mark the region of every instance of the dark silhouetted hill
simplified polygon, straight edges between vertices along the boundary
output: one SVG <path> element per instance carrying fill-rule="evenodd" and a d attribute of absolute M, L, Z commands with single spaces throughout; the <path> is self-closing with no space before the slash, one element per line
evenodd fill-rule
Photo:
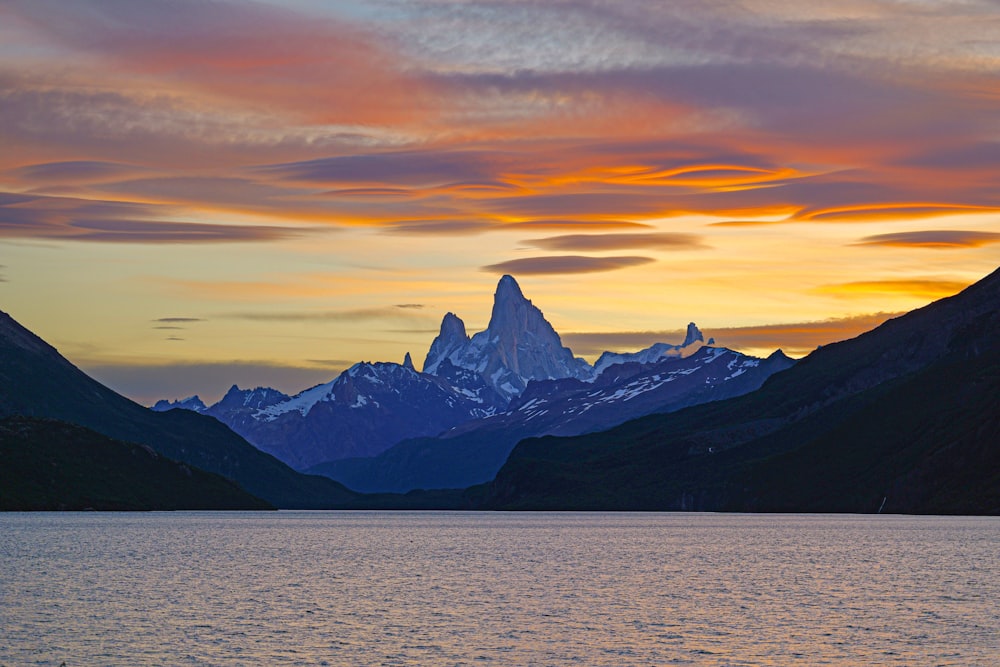
<path fill-rule="evenodd" d="M 745 396 L 631 421 L 608 431 L 570 438 L 549 437 L 521 441 L 491 484 L 473 493 L 484 497 L 483 507 L 510 509 L 601 509 L 867 512 L 1000 514 L 1000 274 L 999 270 L 958 294 L 894 319 L 857 338 L 823 347 Z"/>
<path fill-rule="evenodd" d="M 178 408 L 167 412 L 154 412 L 110 390 L 75 367 L 52 347 L 20 325 L 5 313 L 0 313 L 0 417 L 23 416 L 53 419 L 83 426 L 114 439 L 148 445 L 164 456 L 231 479 L 252 494 L 278 507 L 291 508 L 319 508 L 340 505 L 351 500 L 356 494 L 328 478 L 299 474 L 273 457 L 258 450 L 217 420 Z"/>
<path fill-rule="evenodd" d="M 66 510 L 249 510 L 272 509 L 271 505 L 251 495 L 230 480 L 163 457 L 150 447 L 114 440 L 89 429 L 59 421 L 25 417 L 8 417 L 0 420 L 0 511 Z"/>

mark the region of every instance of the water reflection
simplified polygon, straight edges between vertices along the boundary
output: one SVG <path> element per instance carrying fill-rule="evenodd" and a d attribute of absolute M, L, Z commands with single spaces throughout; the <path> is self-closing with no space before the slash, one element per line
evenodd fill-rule
<path fill-rule="evenodd" d="M 204 665 L 448 665 L 488 663 L 504 665 L 725 665 L 992 664 L 999 650 L 1000 520 L 985 518 L 649 514 L 281 513 L 50 514 L 0 514 L 0 626 L 0 665 Z"/>

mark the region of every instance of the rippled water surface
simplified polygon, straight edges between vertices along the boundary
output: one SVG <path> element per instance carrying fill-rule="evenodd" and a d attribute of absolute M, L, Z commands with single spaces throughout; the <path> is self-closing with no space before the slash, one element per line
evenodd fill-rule
<path fill-rule="evenodd" d="M 665 514 L 563 514 L 337 512 L 282 512 L 276 513 L 0 514 L 0 665 L 375 665 L 869 665 L 1000 665 L 1000 519 L 984 518 Z"/>

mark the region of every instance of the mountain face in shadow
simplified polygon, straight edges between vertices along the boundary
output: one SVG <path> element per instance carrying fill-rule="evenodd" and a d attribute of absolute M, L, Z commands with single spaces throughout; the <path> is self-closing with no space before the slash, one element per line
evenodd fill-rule
<path fill-rule="evenodd" d="M 548 434 L 573 435 L 606 429 L 632 418 L 744 394 L 757 388 L 770 376 L 795 364 L 779 351 L 763 360 L 722 348 L 701 347 L 689 357 L 660 355 L 650 361 L 610 362 L 597 377 L 588 382 L 572 378 L 531 382 L 507 411 L 457 426 L 437 437 L 405 440 L 375 457 L 339 460 L 315 466 L 308 471 L 326 475 L 358 491 L 403 493 L 415 489 L 463 488 L 493 479 L 519 440 Z"/>
<path fill-rule="evenodd" d="M 148 446 L 114 440 L 89 429 L 59 421 L 26 417 L 8 417 L 0 420 L 0 511 L 79 510 L 121 511 L 126 510 L 251 510 L 272 509 L 271 505 L 249 494 L 231 480 L 167 459 Z"/>
<path fill-rule="evenodd" d="M 0 417 L 22 416 L 52 419 L 82 426 L 114 439 L 149 446 L 166 457 L 231 479 L 254 495 L 278 507 L 328 507 L 349 501 L 355 494 L 328 478 L 301 475 L 271 456 L 258 450 L 217 420 L 184 409 L 157 413 L 135 403 L 98 383 L 71 364 L 52 347 L 23 327 L 5 313 L 0 313 Z"/>
<path fill-rule="evenodd" d="M 570 438 L 550 437 L 523 441 L 516 447 L 494 481 L 479 491 L 485 507 L 508 509 L 640 509 L 677 510 L 1000 513 L 1000 274 L 999 270 L 960 293 L 890 321 L 857 338 L 823 347 L 742 397 L 634 420 L 608 431 Z"/>

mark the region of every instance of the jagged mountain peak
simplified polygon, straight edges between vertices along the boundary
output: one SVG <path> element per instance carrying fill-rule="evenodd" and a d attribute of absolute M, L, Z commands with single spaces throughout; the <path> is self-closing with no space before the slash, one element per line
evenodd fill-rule
<path fill-rule="evenodd" d="M 444 335 L 450 337 L 463 338 L 467 336 L 464 321 L 452 312 L 447 312 L 443 318 L 440 329 L 440 335 Z"/>
<path fill-rule="evenodd" d="M 442 361 L 447 358 L 457 350 L 469 344 L 469 338 L 466 332 L 464 322 L 452 312 L 448 312 L 443 318 L 438 336 L 433 340 L 423 365 L 423 372 L 432 374 L 436 373 Z"/>
<path fill-rule="evenodd" d="M 786 360 L 792 362 L 794 360 L 786 354 L 784 352 L 782 349 L 778 348 L 766 358 L 769 360 Z"/>
<path fill-rule="evenodd" d="M 512 275 L 504 274 L 499 281 L 494 295 L 495 301 L 512 300 L 526 300 L 517 282 Z"/>
<path fill-rule="evenodd" d="M 704 335 L 694 322 L 690 322 L 687 326 L 686 336 L 684 341 L 681 345 L 681 347 L 687 347 L 697 341 L 705 341 Z"/>
<path fill-rule="evenodd" d="M 519 286 L 512 276 L 504 275 L 499 282 L 494 297 L 494 302 L 490 321 L 487 329 L 494 337 L 498 335 L 508 337 L 520 331 L 530 331 L 534 333 L 543 333 L 547 336 L 555 336 L 558 340 L 558 335 L 544 317 L 542 311 L 525 298 Z"/>
<path fill-rule="evenodd" d="M 241 389 L 234 383 L 220 401 L 214 405 L 209 410 L 217 408 L 234 409 L 242 408 L 251 409 L 259 409 L 279 402 L 289 397 L 284 393 L 272 388 L 259 386 L 252 389 Z"/>
<path fill-rule="evenodd" d="M 415 371 L 415 367 L 414 367 L 410 353 L 406 352 L 403 363 L 403 367 L 411 371 Z"/>
<path fill-rule="evenodd" d="M 505 400 L 518 395 L 531 380 L 554 379 L 572 377 L 580 379 L 588 378 L 593 374 L 589 365 L 585 360 L 575 358 L 570 350 L 562 345 L 560 337 L 538 308 L 525 297 L 515 279 L 509 275 L 504 275 L 497 284 L 491 316 L 487 329 L 469 338 L 461 321 L 451 313 L 445 316 L 439 336 L 433 342 L 424 365 L 424 373 L 440 374 L 443 361 L 448 360 L 452 369 L 463 369 L 474 372 Z"/>

